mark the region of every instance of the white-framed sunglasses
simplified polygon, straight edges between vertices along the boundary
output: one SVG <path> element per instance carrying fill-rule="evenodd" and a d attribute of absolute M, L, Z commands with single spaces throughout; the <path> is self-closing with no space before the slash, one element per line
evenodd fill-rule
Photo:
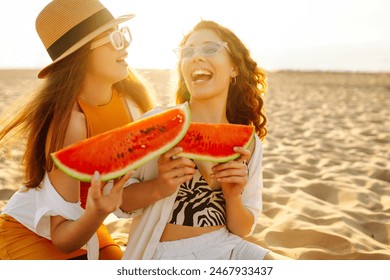
<path fill-rule="evenodd" d="M 212 56 L 218 53 L 225 47 L 227 47 L 228 43 L 226 42 L 208 42 L 196 47 L 190 46 L 184 47 L 180 47 L 173 50 L 179 59 L 190 58 L 194 56 L 197 51 L 200 51 L 201 56 Z"/>
<path fill-rule="evenodd" d="M 130 29 L 126 26 L 119 30 L 115 30 L 110 33 L 106 36 L 93 42 L 92 43 L 90 48 L 91 50 L 101 46 L 110 42 L 114 48 L 114 49 L 119 50 L 123 50 L 121 49 L 125 48 L 126 44 L 130 45 L 132 41 L 132 37 L 130 31 Z"/>

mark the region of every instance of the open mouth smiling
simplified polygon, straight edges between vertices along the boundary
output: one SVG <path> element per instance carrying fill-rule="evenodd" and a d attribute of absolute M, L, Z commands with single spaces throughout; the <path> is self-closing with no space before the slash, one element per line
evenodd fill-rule
<path fill-rule="evenodd" d="M 191 74 L 191 78 L 193 82 L 202 82 L 209 81 L 213 76 L 213 75 L 210 71 L 203 69 L 196 69 L 198 70 L 194 70 Z"/>
<path fill-rule="evenodd" d="M 127 54 L 125 54 L 121 56 L 116 59 L 116 62 L 119 63 L 125 63 L 126 62 L 125 59 L 127 58 Z"/>

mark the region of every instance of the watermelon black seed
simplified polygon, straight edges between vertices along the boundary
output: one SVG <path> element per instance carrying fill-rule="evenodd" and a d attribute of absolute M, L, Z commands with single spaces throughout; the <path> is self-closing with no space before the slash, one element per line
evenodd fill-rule
<path fill-rule="evenodd" d="M 155 130 L 155 127 L 150 127 L 144 130 L 140 130 L 141 134 L 147 134 L 152 131 Z"/>

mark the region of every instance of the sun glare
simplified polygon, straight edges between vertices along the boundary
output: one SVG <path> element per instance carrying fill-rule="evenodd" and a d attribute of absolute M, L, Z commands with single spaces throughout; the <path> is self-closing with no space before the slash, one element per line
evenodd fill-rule
<path fill-rule="evenodd" d="M 199 0 L 195 1 L 177 0 L 99 0 L 116 16 L 131 13 L 137 14 L 135 18 L 126 23 L 130 28 L 134 39 L 129 50 L 128 63 L 135 68 L 172 69 L 176 67 L 177 59 L 172 50 L 178 45 L 184 35 L 201 19 L 213 20 L 231 29 L 246 44 L 255 60 L 263 67 L 270 70 L 284 69 L 317 70 L 390 71 L 389 55 L 390 41 L 388 34 L 389 18 L 386 13 L 390 5 L 387 0 L 332 0 L 322 1 L 300 0 L 293 1 L 285 0 L 272 1 L 260 0 Z M 51 62 L 49 57 L 35 31 L 35 19 L 40 11 L 50 0 L 16 0 L 0 4 L 0 18 L 2 29 L 2 40 L 0 46 L 0 68 L 40 68 Z M 28 9 L 19 9 L 28 2 Z M 8 28 L 11 21 L 13 28 Z"/>
<path fill-rule="evenodd" d="M 172 50 L 177 46 L 181 40 L 183 35 L 187 32 L 198 22 L 202 19 L 208 19 L 217 21 L 228 26 L 234 26 L 234 19 L 229 13 L 229 9 L 225 8 L 231 1 L 226 1 L 218 0 L 210 1 L 200 0 L 189 6 L 190 2 L 174 0 L 170 1 L 159 1 L 147 0 L 145 1 L 119 1 L 115 4 L 111 1 L 101 1 L 112 9 L 114 14 L 119 15 L 125 13 L 133 13 L 137 16 L 126 24 L 130 26 L 134 38 L 131 48 L 129 48 L 129 63 L 136 67 L 147 68 L 170 69 L 175 68 L 177 59 Z M 124 6 L 120 6 L 121 2 Z"/>

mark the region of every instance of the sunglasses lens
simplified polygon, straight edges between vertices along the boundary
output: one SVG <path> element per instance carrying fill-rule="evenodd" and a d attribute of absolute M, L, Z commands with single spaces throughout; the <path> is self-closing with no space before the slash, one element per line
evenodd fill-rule
<path fill-rule="evenodd" d="M 211 56 L 217 54 L 222 48 L 226 46 L 226 43 L 210 42 L 211 43 L 206 43 L 198 47 L 193 47 L 191 46 L 179 48 L 175 50 L 176 55 L 180 58 L 189 58 L 195 55 L 195 53 L 198 49 L 200 51 L 201 55 L 206 56 Z"/>
<path fill-rule="evenodd" d="M 221 45 L 216 43 L 208 43 L 201 46 L 201 50 L 203 54 L 203 55 L 208 56 L 216 54 L 221 48 Z"/>
<path fill-rule="evenodd" d="M 127 28 L 123 28 L 121 31 L 121 32 L 123 36 L 124 40 L 130 44 L 132 40 L 131 34 L 129 29 Z"/>
<path fill-rule="evenodd" d="M 117 30 L 111 33 L 111 40 L 114 47 L 118 50 L 122 49 L 125 47 L 125 43 L 126 41 L 129 45 L 130 44 L 132 39 L 131 36 L 130 31 L 128 28 L 124 28 L 121 30 Z"/>
<path fill-rule="evenodd" d="M 112 33 L 112 42 L 114 46 L 118 49 L 122 48 L 124 43 L 123 40 L 122 33 L 121 35 L 120 31 L 116 31 Z"/>
<path fill-rule="evenodd" d="M 186 47 L 182 49 L 181 48 L 180 55 L 183 59 L 184 58 L 192 57 L 194 53 L 195 49 L 192 47 Z"/>

